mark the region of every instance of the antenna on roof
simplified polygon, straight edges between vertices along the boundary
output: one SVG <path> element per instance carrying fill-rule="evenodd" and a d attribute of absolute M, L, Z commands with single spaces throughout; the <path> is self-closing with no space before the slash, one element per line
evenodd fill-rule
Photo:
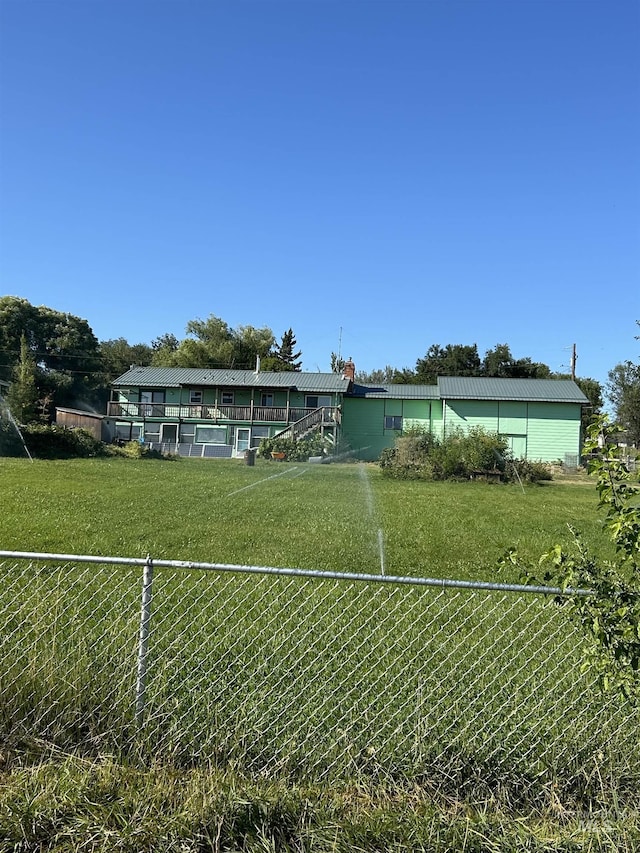
<path fill-rule="evenodd" d="M 338 359 L 342 358 L 341 357 L 341 351 L 342 331 L 342 327 L 340 327 L 339 332 L 338 354 Z"/>

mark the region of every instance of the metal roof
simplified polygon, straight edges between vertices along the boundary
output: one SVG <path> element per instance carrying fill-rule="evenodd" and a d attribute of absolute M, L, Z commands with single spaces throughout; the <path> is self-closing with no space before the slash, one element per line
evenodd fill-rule
<path fill-rule="evenodd" d="M 589 401 L 574 381 L 570 380 L 485 378 L 473 377 L 438 377 L 439 396 L 444 399 L 502 400 L 506 401 L 549 402 L 567 402 L 588 405 Z"/>
<path fill-rule="evenodd" d="M 164 367 L 133 367 L 111 383 L 119 388 L 133 386 L 150 388 L 157 387 L 165 388 L 187 386 L 191 387 L 256 388 L 292 389 L 307 392 L 330 393 L 345 393 L 350 383 L 339 374 L 289 371 L 280 372 L 224 369 Z"/>
<path fill-rule="evenodd" d="M 226 369 L 163 367 L 133 367 L 111 383 L 116 387 L 166 388 L 171 387 L 265 388 L 298 390 L 309 393 L 342 393 L 358 397 L 384 399 L 474 399 L 553 402 L 568 402 L 589 405 L 589 400 L 572 380 L 480 378 L 476 377 L 438 377 L 437 385 L 398 384 L 366 385 L 351 382 L 340 374 L 332 373 L 286 371 L 280 372 Z"/>
<path fill-rule="evenodd" d="M 405 399 L 410 400 L 439 399 L 439 391 L 437 385 L 397 384 L 388 384 L 373 386 L 369 386 L 354 384 L 349 392 L 348 396 L 364 397 L 368 399 Z"/>

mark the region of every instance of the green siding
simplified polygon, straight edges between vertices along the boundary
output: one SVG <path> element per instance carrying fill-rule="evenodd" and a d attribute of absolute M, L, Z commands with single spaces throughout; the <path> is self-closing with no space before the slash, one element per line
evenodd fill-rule
<path fill-rule="evenodd" d="M 459 428 L 468 429 L 474 426 L 481 426 L 490 431 L 499 432 L 507 437 L 514 456 L 548 462 L 564 460 L 565 454 L 580 454 L 580 420 L 581 408 L 579 404 L 570 403 L 489 401 L 445 401 L 444 422 L 446 429 Z"/>
<path fill-rule="evenodd" d="M 359 459 L 374 460 L 378 458 L 382 450 L 386 447 L 393 446 L 395 435 L 387 437 L 384 430 L 385 400 L 357 398 L 345 398 L 343 402 L 342 423 L 342 446 L 351 449 Z"/>
<path fill-rule="evenodd" d="M 563 460 L 566 454 L 579 454 L 580 448 L 580 406 L 568 403 L 528 403 L 528 422 L 527 455 L 528 459 L 547 461 Z"/>
<path fill-rule="evenodd" d="M 419 421 L 425 421 L 429 423 L 430 419 L 431 401 L 417 400 L 405 400 L 402 414 L 405 419 L 411 419 Z"/>
<path fill-rule="evenodd" d="M 503 434 L 526 434 L 527 430 L 527 403 L 518 401 L 516 402 L 500 401 L 499 406 L 499 415 L 497 431 Z"/>
<path fill-rule="evenodd" d="M 446 401 L 445 424 L 445 429 L 459 428 L 468 429 L 479 425 L 492 432 L 498 432 L 498 401 L 459 400 L 457 401 Z"/>
<path fill-rule="evenodd" d="M 383 449 L 394 446 L 398 431 L 384 428 L 384 416 L 401 416 L 403 420 L 403 430 L 415 425 L 430 429 L 433 404 L 440 414 L 439 401 L 423 400 L 344 398 L 343 403 L 342 432 L 343 444 L 353 450 L 357 457 L 369 461 L 378 459 Z"/>

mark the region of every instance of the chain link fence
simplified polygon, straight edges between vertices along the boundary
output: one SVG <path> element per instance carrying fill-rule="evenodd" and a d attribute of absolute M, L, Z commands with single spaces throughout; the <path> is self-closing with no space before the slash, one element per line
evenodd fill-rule
<path fill-rule="evenodd" d="M 581 636 L 553 597 L 521 587 L 204 564 L 0 552 L 0 733 L 5 741 L 37 740 L 61 748 L 187 764 L 203 762 L 248 773 L 317 781 L 358 776 L 449 781 L 458 785 L 473 774 L 516 777 L 527 784 L 611 773 L 639 777 L 638 711 L 616 694 L 600 695 L 592 673 L 581 671 Z"/>

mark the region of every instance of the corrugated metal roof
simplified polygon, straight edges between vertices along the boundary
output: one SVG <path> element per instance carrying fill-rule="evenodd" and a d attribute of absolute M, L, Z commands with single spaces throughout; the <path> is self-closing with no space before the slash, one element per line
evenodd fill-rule
<path fill-rule="evenodd" d="M 582 392 L 576 383 L 571 380 L 482 378 L 476 377 L 438 377 L 439 396 L 444 399 L 480 399 L 538 402 L 565 402 L 589 404 L 589 400 Z"/>
<path fill-rule="evenodd" d="M 572 380 L 478 378 L 480 377 L 439 377 L 437 385 L 398 384 L 366 385 L 351 383 L 340 374 L 313 372 L 279 372 L 225 369 L 162 367 L 133 367 L 112 383 L 115 387 L 167 388 L 185 386 L 189 387 L 252 388 L 293 389 L 309 393 L 343 393 L 359 397 L 385 399 L 477 399 L 564 402 L 588 404 L 588 400 Z"/>
<path fill-rule="evenodd" d="M 339 374 L 285 371 L 279 372 L 224 369 L 163 367 L 134 367 L 115 380 L 112 384 L 121 387 L 136 386 L 149 388 L 158 387 L 164 388 L 185 386 L 194 387 L 213 387 L 236 388 L 240 387 L 285 389 L 289 388 L 307 392 L 332 393 L 345 393 L 350 383 Z"/>
<path fill-rule="evenodd" d="M 354 384 L 348 396 L 353 396 L 378 399 L 413 399 L 417 400 L 432 399 L 439 399 L 439 391 L 437 385 L 397 384 L 389 384 L 373 386 L 369 386 Z"/>

